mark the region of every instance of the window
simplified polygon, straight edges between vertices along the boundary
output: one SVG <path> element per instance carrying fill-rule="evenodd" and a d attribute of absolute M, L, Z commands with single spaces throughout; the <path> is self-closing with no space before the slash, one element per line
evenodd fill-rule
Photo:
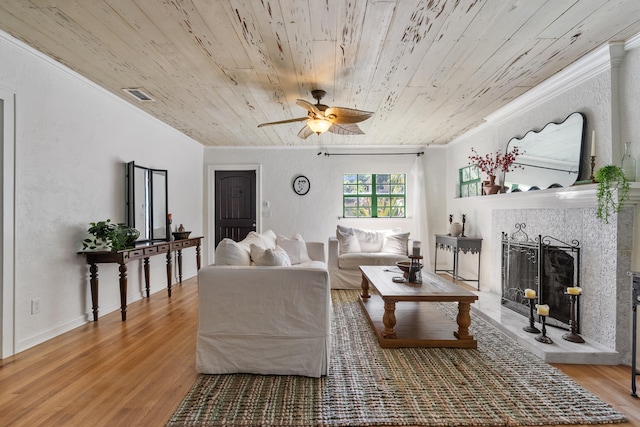
<path fill-rule="evenodd" d="M 466 197 L 470 197 L 482 195 L 482 185 L 480 177 L 480 172 L 477 165 L 471 165 L 459 169 L 460 189 L 460 193 L 459 197 L 463 198 Z"/>
<path fill-rule="evenodd" d="M 406 174 L 343 174 L 343 217 L 369 217 L 402 218 L 406 217 Z"/>

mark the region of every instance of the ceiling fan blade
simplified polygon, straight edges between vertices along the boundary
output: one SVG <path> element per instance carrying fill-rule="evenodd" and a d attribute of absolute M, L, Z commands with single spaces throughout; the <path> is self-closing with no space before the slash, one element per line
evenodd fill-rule
<path fill-rule="evenodd" d="M 366 120 L 371 117 L 375 113 L 366 111 L 354 109 L 339 107 L 329 107 L 325 112 L 325 116 L 330 119 L 333 123 L 340 124 L 351 124 L 360 122 Z"/>
<path fill-rule="evenodd" d="M 259 128 L 264 126 L 273 125 L 283 124 L 308 120 L 310 118 L 307 116 L 304 117 L 291 119 L 273 122 L 263 123 L 258 125 L 257 127 Z"/>
<path fill-rule="evenodd" d="M 313 130 L 310 129 L 308 125 L 305 125 L 299 132 L 297 136 L 301 138 L 301 139 L 305 139 L 309 137 L 310 135 L 314 134 Z"/>
<path fill-rule="evenodd" d="M 321 112 L 317 107 L 317 106 L 305 100 L 300 99 L 296 99 L 296 104 L 306 109 L 311 113 L 315 115 L 317 115 L 321 114 Z"/>
<path fill-rule="evenodd" d="M 340 135 L 359 135 L 365 133 L 355 124 L 334 124 L 327 131 Z"/>

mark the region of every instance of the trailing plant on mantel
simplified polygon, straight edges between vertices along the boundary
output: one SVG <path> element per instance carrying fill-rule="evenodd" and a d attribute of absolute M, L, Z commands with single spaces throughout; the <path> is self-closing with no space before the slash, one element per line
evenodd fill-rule
<path fill-rule="evenodd" d="M 606 223 L 609 223 L 610 216 L 620 211 L 623 203 L 629 196 L 629 183 L 625 176 L 624 172 L 619 166 L 611 165 L 606 165 L 598 170 L 595 174 L 595 179 L 598 183 L 597 188 L 597 198 L 598 202 L 596 216 Z"/>

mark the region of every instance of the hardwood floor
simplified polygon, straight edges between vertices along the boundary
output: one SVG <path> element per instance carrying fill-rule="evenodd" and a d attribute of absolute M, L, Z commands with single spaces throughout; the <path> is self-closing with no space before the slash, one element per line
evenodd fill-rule
<path fill-rule="evenodd" d="M 127 322 L 121 322 L 119 311 L 100 317 L 98 322 L 85 325 L 5 360 L 0 361 L 0 426 L 161 426 L 166 423 L 196 379 L 194 353 L 197 322 L 197 281 L 193 278 L 173 288 L 173 296 L 169 299 L 165 291 L 157 292 L 149 298 L 129 304 Z M 620 426 L 640 426 L 640 400 L 630 396 L 630 368 L 623 366 L 556 365 L 583 386 L 627 415 L 630 421 Z"/>

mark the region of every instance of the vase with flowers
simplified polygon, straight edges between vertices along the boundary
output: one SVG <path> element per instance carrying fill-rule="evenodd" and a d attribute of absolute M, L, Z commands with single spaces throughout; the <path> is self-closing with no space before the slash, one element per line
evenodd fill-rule
<path fill-rule="evenodd" d="M 483 181 L 483 194 L 497 194 L 503 187 L 495 182 L 497 173 L 502 172 L 507 172 L 520 166 L 514 164 L 517 157 L 520 153 L 518 147 L 514 146 L 510 152 L 503 153 L 499 150 L 494 153 L 488 153 L 484 155 L 478 154 L 474 148 L 470 148 L 473 154 L 469 156 L 469 164 L 476 164 L 480 171 L 487 175 L 489 181 Z"/>

